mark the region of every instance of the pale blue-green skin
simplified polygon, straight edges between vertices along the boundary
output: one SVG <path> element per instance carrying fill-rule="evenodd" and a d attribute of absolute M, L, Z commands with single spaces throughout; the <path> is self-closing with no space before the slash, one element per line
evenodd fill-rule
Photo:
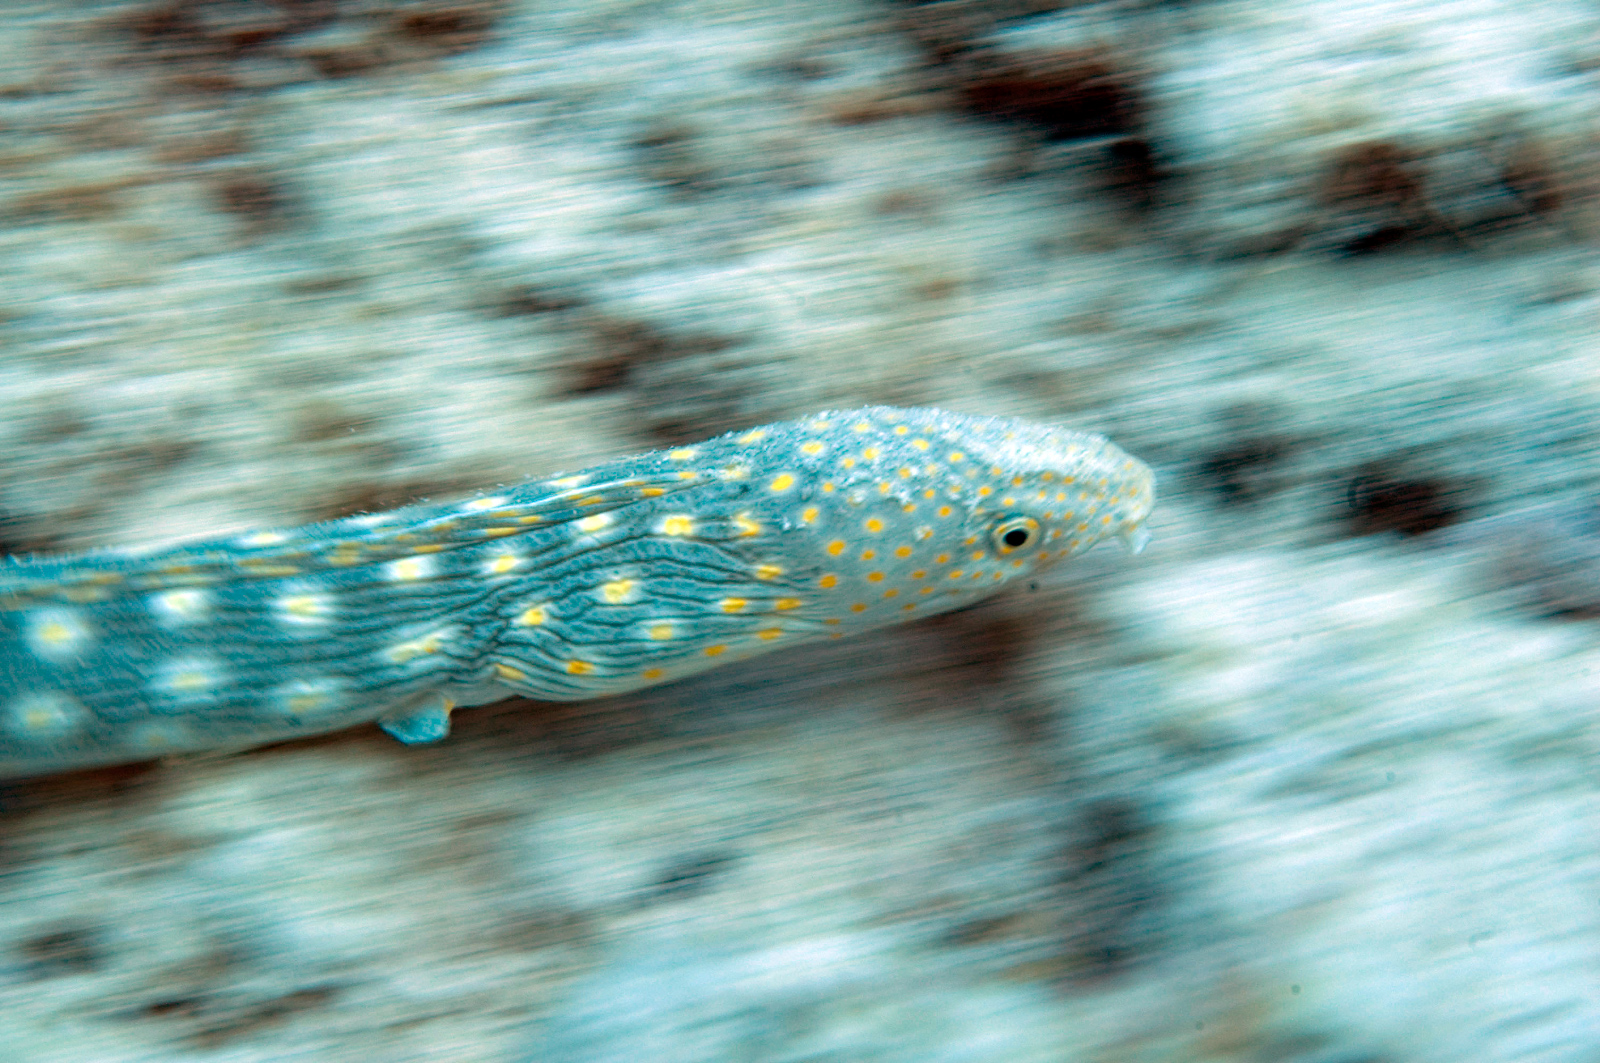
<path fill-rule="evenodd" d="M 920 409 L 871 408 L 828 413 L 719 437 L 698 446 L 619 459 L 573 475 L 533 481 L 463 503 L 428 504 L 282 531 L 229 537 L 151 552 L 123 551 L 13 561 L 0 568 L 0 778 L 205 749 L 237 748 L 374 721 L 405 742 L 431 741 L 447 734 L 450 708 L 518 696 L 573 701 L 650 686 L 769 650 L 944 612 L 974 602 L 1045 564 L 1115 536 L 1137 547 L 1153 498 L 1151 471 L 1100 437 L 1007 420 Z M 1029 541 L 1014 550 L 1000 536 L 1020 527 Z"/>

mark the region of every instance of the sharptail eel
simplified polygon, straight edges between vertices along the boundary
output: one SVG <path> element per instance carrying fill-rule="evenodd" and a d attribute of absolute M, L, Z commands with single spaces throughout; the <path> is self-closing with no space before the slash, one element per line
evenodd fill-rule
<path fill-rule="evenodd" d="M 1112 536 L 1138 550 L 1154 497 L 1150 469 L 1101 437 L 1017 421 L 922 409 L 870 408 L 825 413 L 720 436 L 705 443 L 617 459 L 578 473 L 537 480 L 462 502 L 420 505 L 290 529 L 261 531 L 164 548 L 14 559 L 0 566 L 0 776 L 21 776 L 196 750 L 232 749 L 334 730 L 372 720 L 404 743 L 444 738 L 452 708 L 518 696 L 547 700 L 585 700 L 675 680 L 735 659 L 953 610 Z"/>

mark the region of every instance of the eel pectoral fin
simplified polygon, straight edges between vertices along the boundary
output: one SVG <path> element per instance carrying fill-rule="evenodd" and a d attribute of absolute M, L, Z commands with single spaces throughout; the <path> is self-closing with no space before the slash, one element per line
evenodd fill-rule
<path fill-rule="evenodd" d="M 450 714 L 455 705 L 452 700 L 437 692 L 428 692 L 379 718 L 377 724 L 390 736 L 407 745 L 437 742 L 447 736 L 450 730 Z"/>

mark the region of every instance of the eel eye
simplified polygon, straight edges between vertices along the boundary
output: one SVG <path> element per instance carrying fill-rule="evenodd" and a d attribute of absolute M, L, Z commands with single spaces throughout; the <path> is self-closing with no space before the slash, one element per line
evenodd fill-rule
<path fill-rule="evenodd" d="M 1012 516 L 1003 519 L 996 524 L 991 533 L 992 541 L 997 554 L 1003 556 L 1023 550 L 1037 543 L 1040 537 L 1040 530 L 1038 522 L 1032 518 L 1021 516 Z"/>

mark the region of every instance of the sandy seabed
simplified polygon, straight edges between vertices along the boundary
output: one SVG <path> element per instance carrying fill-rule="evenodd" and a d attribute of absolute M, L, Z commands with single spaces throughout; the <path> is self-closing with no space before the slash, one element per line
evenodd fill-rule
<path fill-rule="evenodd" d="M 0 37 L 0 538 L 12 554 L 123 545 L 303 522 L 478 489 L 821 408 L 881 402 L 1030 417 L 1105 432 L 1156 467 L 1162 499 L 1144 555 L 1102 550 L 973 610 L 852 642 L 782 654 L 627 698 L 565 706 L 510 703 L 460 714 L 447 743 L 404 749 L 370 728 L 276 748 L 10 784 L 0 809 L 0 1063 L 321 1061 L 1070 1063 L 1593 1061 L 1600 1052 L 1600 419 L 1600 260 L 1600 10 L 1579 0 L 1198 0 L 1188 3 L 539 3 L 490 0 L 18 3 Z"/>

